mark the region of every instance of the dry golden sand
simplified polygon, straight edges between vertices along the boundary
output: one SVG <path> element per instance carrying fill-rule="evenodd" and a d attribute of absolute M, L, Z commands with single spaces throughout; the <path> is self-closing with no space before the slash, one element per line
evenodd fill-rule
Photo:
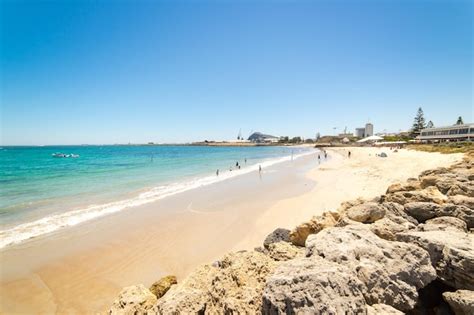
<path fill-rule="evenodd" d="M 438 153 L 430 153 L 404 149 L 394 152 L 387 148 L 357 147 L 350 148 L 335 148 L 328 150 L 331 160 L 312 170 L 306 175 L 317 182 L 313 190 L 297 197 L 281 200 L 267 210 L 261 212 L 260 217 L 256 220 L 247 237 L 242 240 L 233 250 L 247 248 L 260 244 L 262 239 L 277 227 L 292 229 L 296 225 L 308 220 L 314 215 L 320 214 L 325 211 L 335 211 L 342 202 L 358 198 L 372 198 L 384 193 L 390 184 L 404 181 L 411 177 L 417 177 L 419 173 L 425 170 L 443 166 L 447 166 L 462 160 L 463 154 L 455 154 L 445 155 Z M 384 159 L 375 155 L 385 151 L 389 156 Z M 352 152 L 351 159 L 347 158 L 348 150 Z"/>
<path fill-rule="evenodd" d="M 423 170 L 451 164 L 461 159 L 462 154 L 450 155 L 402 150 L 396 154 L 387 149 L 371 148 L 351 148 L 353 158 L 347 159 L 347 148 L 328 149 L 331 160 L 318 166 L 315 155 L 265 170 L 262 179 L 255 173 L 238 177 L 220 184 L 198 189 L 168 198 L 161 201 L 104 218 L 5 250 L 0 253 L 1 278 L 0 289 L 0 312 L 8 314 L 17 313 L 43 313 L 86 314 L 106 311 L 114 298 L 123 286 L 140 283 L 148 285 L 165 274 L 176 274 L 181 279 L 199 264 L 210 262 L 230 250 L 249 249 L 260 245 L 265 236 L 277 227 L 292 227 L 325 210 L 335 210 L 341 202 L 359 197 L 369 198 L 383 193 L 389 184 L 416 176 Z M 375 157 L 376 152 L 386 151 L 390 155 L 386 158 Z"/>

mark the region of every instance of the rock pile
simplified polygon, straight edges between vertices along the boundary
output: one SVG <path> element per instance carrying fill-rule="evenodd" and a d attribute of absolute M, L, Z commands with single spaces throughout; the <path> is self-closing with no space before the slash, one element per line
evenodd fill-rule
<path fill-rule="evenodd" d="M 228 314 L 232 313 L 299 314 L 474 314 L 474 159 L 471 154 L 462 162 L 447 168 L 441 168 L 424 172 L 416 179 L 410 179 L 405 183 L 391 185 L 385 194 L 372 200 L 357 200 L 345 203 L 335 212 L 327 212 L 299 225 L 292 230 L 277 229 L 266 238 L 262 247 L 255 250 L 228 254 L 222 260 L 199 268 L 177 285 L 165 280 L 165 293 L 156 295 L 142 286 L 127 287 L 122 291 L 110 310 L 110 314 Z M 159 281 L 152 289 L 161 288 Z"/>

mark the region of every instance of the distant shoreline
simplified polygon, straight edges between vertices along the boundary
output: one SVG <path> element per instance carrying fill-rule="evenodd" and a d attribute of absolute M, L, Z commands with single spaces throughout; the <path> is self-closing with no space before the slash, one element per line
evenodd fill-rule
<path fill-rule="evenodd" d="M 314 144 L 294 143 L 296 144 L 288 143 L 267 143 L 245 142 L 240 143 L 238 142 L 220 142 L 211 141 L 207 142 L 203 142 L 181 143 L 154 143 L 132 144 L 134 143 L 126 144 L 61 144 L 39 145 L 0 145 L 0 148 L 17 147 L 66 147 L 89 146 L 225 146 L 265 146 L 314 146 Z"/>

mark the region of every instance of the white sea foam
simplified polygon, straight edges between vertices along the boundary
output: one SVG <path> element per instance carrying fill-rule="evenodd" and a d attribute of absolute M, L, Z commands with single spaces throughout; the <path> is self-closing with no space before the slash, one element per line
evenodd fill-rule
<path fill-rule="evenodd" d="M 249 166 L 238 170 L 222 172 L 219 176 L 209 176 L 197 178 L 191 180 L 155 187 L 132 198 L 98 205 L 90 205 L 88 207 L 59 214 L 50 215 L 38 220 L 18 225 L 12 228 L 0 231 L 0 248 L 19 243 L 66 227 L 70 227 L 81 223 L 130 208 L 146 204 L 183 192 L 200 187 L 223 181 L 240 175 L 247 174 L 258 170 L 260 164 L 263 169 L 275 164 L 291 160 L 292 156 L 285 156 L 280 158 L 264 161 L 262 163 Z M 296 155 L 292 158 L 297 158 L 315 153 L 311 151 Z"/>

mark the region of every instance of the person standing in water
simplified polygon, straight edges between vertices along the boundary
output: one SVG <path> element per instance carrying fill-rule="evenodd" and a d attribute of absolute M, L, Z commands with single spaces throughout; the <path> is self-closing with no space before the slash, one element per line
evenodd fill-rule
<path fill-rule="evenodd" d="M 261 165 L 259 165 L 259 173 L 261 173 L 262 169 Z"/>
<path fill-rule="evenodd" d="M 219 169 L 217 169 L 216 172 L 216 176 L 219 176 Z"/>
<path fill-rule="evenodd" d="M 244 161 L 245 165 L 247 163 L 247 159 L 245 157 Z"/>

